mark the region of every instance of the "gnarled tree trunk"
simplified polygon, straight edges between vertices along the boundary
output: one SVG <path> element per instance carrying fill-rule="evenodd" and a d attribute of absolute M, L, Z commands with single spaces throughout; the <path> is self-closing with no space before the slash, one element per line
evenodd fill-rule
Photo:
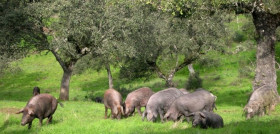
<path fill-rule="evenodd" d="M 63 75 L 61 82 L 60 93 L 59 99 L 62 100 L 69 100 L 69 91 L 70 81 L 72 73 L 72 69 L 67 69 L 69 70 L 64 70 Z"/>
<path fill-rule="evenodd" d="M 254 11 L 252 14 L 255 27 L 258 35 L 257 44 L 257 52 L 256 56 L 257 58 L 257 62 L 255 78 L 253 85 L 253 92 L 250 97 L 248 103 L 245 107 L 244 110 L 246 114 L 247 118 L 251 118 L 256 115 L 261 116 L 265 113 L 269 113 L 272 109 L 273 110 L 275 106 L 278 102 L 279 96 L 277 91 L 277 87 L 276 78 L 277 80 L 275 65 L 275 43 L 276 39 L 275 32 L 278 25 L 280 21 L 278 16 L 270 13 L 259 11 Z"/>
<path fill-rule="evenodd" d="M 110 66 L 109 64 L 106 64 L 106 68 L 108 76 L 108 80 L 109 88 L 112 89 L 113 87 L 113 80 L 111 71 Z"/>
<path fill-rule="evenodd" d="M 63 76 L 61 81 L 60 94 L 59 99 L 62 100 L 69 100 L 69 91 L 70 81 L 72 74 L 74 66 L 77 61 L 77 59 L 71 59 L 70 61 L 66 62 L 65 62 L 61 59 L 56 51 L 52 49 L 51 51 L 53 55 L 54 55 L 56 59 L 59 63 L 63 70 Z"/>

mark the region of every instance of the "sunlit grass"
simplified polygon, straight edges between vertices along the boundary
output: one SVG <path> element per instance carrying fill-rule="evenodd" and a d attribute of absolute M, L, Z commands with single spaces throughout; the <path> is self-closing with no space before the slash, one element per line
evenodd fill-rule
<path fill-rule="evenodd" d="M 46 92 L 51 94 L 58 98 L 61 76 L 62 78 L 62 71 L 59 65 L 51 54 L 31 55 L 21 61 L 14 63 L 14 66 L 20 67 L 21 71 L 7 73 L 4 77 L 0 78 L 0 133 L 7 133 L 11 134 L 20 133 L 61 133 L 65 134 L 78 133 L 82 133 L 123 134 L 179 133 L 208 134 L 265 133 L 271 133 L 276 134 L 280 132 L 279 124 L 280 122 L 280 108 L 278 105 L 275 111 L 268 116 L 254 118 L 250 120 L 245 120 L 243 113 L 244 106 L 252 89 L 253 74 L 244 77 L 239 70 L 247 66 L 254 67 L 255 57 L 255 50 L 243 52 L 234 55 L 229 54 L 209 53 L 210 57 L 219 58 L 219 66 L 213 67 L 203 67 L 196 63 L 194 65 L 195 70 L 199 72 L 203 82 L 203 88 L 207 89 L 217 96 L 217 106 L 218 110 L 214 111 L 224 118 L 225 127 L 220 129 L 209 129 L 205 130 L 197 128 L 191 128 L 191 123 L 184 122 L 180 123 L 167 122 L 163 124 L 159 121 L 155 123 L 145 121 L 143 122 L 138 114 L 134 116 L 120 120 L 104 119 L 104 105 L 89 101 L 85 101 L 85 96 L 91 93 L 98 96 L 102 96 L 107 87 L 107 75 L 105 69 L 98 72 L 92 70 L 88 70 L 82 74 L 74 75 L 71 80 L 70 89 L 70 101 L 64 103 L 64 108 L 59 106 L 53 118 L 53 124 L 46 125 L 46 120 L 44 120 L 42 128 L 38 126 L 38 119 L 34 120 L 31 130 L 27 130 L 27 126 L 20 126 L 21 114 L 14 114 L 16 111 L 25 106 L 28 100 L 32 95 L 32 90 L 34 86 L 39 86 L 42 92 Z M 133 90 L 140 87 L 145 86 L 151 87 L 154 91 L 158 91 L 164 88 L 164 81 L 154 77 L 149 80 L 145 81 L 141 79 L 129 82 L 125 82 L 118 79 L 118 69 L 113 69 L 114 85 L 119 88 L 124 88 L 127 90 Z M 184 87 L 188 76 L 187 67 L 177 73 L 174 80 L 178 88 Z M 277 74 L 279 79 L 280 74 L 278 70 Z M 277 47 L 279 53 L 280 47 Z"/>

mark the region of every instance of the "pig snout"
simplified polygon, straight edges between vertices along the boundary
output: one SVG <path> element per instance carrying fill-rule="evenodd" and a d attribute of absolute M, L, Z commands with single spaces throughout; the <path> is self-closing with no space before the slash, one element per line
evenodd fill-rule
<path fill-rule="evenodd" d="M 22 121 L 21 124 L 23 126 L 24 126 L 28 123 L 23 121 Z"/>

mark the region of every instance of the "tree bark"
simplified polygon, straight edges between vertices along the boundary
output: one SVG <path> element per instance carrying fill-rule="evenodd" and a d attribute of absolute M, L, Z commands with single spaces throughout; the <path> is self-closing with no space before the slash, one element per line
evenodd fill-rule
<path fill-rule="evenodd" d="M 106 68 L 108 76 L 108 80 L 109 88 L 112 89 L 113 87 L 113 81 L 112 74 L 110 69 L 110 65 L 108 64 L 106 64 Z"/>
<path fill-rule="evenodd" d="M 175 85 L 173 81 L 174 75 L 175 77 L 175 73 L 173 70 L 168 76 L 166 80 L 166 86 L 169 87 L 175 87 Z"/>
<path fill-rule="evenodd" d="M 69 100 L 69 91 L 70 81 L 72 73 L 72 70 L 70 69 L 68 70 L 67 70 L 63 72 L 63 76 L 61 81 L 60 94 L 59 99 L 62 100 Z"/>
<path fill-rule="evenodd" d="M 254 25 L 255 25 L 258 36 L 259 36 L 257 40 L 258 45 L 257 46 L 257 55 L 256 53 L 257 60 L 256 73 L 254 82 L 253 87 L 254 90 L 256 90 L 264 85 L 268 85 L 272 86 L 273 90 L 277 91 L 277 87 L 276 78 L 277 80 L 275 65 L 275 47 L 276 35 L 275 33 L 277 26 L 275 19 L 275 18 L 272 14 L 260 12 L 255 12 L 253 13 Z"/>
<path fill-rule="evenodd" d="M 256 53 L 257 61 L 255 79 L 253 85 L 253 92 L 250 97 L 248 102 L 244 109 L 246 113 L 247 119 L 255 116 L 256 115 L 261 116 L 265 113 L 269 113 L 272 109 L 273 111 L 275 107 L 279 100 L 279 96 L 277 90 L 277 85 L 276 80 L 277 78 L 275 66 L 275 45 L 276 37 L 275 32 L 277 27 L 279 23 L 279 16 L 277 15 L 261 11 L 254 11 L 252 14 L 255 27 L 258 35 L 257 42 L 257 55 Z"/>
<path fill-rule="evenodd" d="M 53 55 L 54 55 L 56 59 L 59 63 L 63 70 L 63 76 L 61 81 L 60 94 L 59 99 L 62 100 L 69 100 L 69 91 L 71 75 L 72 75 L 73 69 L 74 66 L 77 61 L 77 59 L 72 59 L 68 62 L 64 62 L 60 57 L 55 50 L 52 49 L 51 51 Z"/>
<path fill-rule="evenodd" d="M 194 75 L 195 73 L 195 71 L 192 64 L 189 64 L 188 67 L 188 69 L 190 73 L 190 75 Z"/>

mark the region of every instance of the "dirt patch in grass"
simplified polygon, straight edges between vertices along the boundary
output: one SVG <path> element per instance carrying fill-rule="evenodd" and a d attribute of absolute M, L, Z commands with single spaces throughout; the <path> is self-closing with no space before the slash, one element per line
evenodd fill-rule
<path fill-rule="evenodd" d="M 0 112 L 8 114 L 14 114 L 20 110 L 21 109 L 15 108 L 0 108 Z"/>

